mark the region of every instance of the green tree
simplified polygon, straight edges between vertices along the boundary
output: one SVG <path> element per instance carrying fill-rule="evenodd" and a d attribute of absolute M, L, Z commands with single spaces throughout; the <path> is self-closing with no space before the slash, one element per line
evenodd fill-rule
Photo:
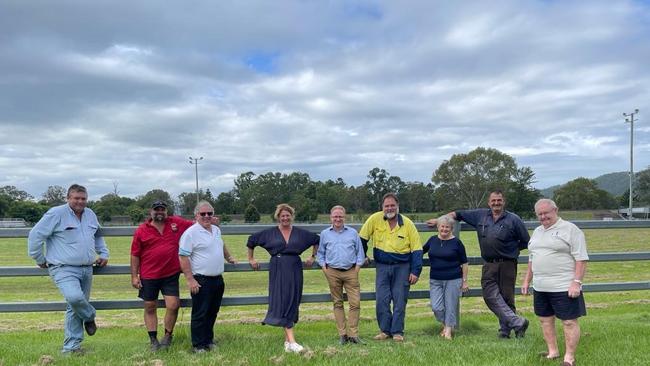
<path fill-rule="evenodd" d="M 435 190 L 432 184 L 425 185 L 420 182 L 407 182 L 404 186 L 400 195 L 400 211 L 407 213 L 408 212 L 412 213 L 417 212 L 432 212 L 435 207 L 434 194 Z"/>
<path fill-rule="evenodd" d="M 171 197 L 169 193 L 161 189 L 154 189 L 141 196 L 137 197 L 136 200 L 137 205 L 144 209 L 148 210 L 153 202 L 159 200 L 163 201 L 167 203 L 167 210 L 170 216 L 174 214 L 174 202 Z"/>
<path fill-rule="evenodd" d="M 132 222 L 133 225 L 137 225 L 143 222 L 147 214 L 147 210 L 142 207 L 134 203 L 135 204 L 133 204 L 127 208 L 127 214 L 130 218 Z"/>
<path fill-rule="evenodd" d="M 26 192 L 18 189 L 14 186 L 5 185 L 7 186 L 0 187 L 0 194 L 2 194 L 6 195 L 10 197 L 12 201 L 23 201 L 32 199 L 35 198 Z"/>
<path fill-rule="evenodd" d="M 636 179 L 635 194 L 638 198 L 634 201 L 641 205 L 647 206 L 650 205 L 650 167 L 643 170 L 636 174 Z M 629 192 L 627 196 L 629 198 Z"/>
<path fill-rule="evenodd" d="M 11 206 L 12 200 L 8 195 L 4 194 L 0 194 L 0 218 L 3 217 L 7 217 L 8 212 Z"/>
<path fill-rule="evenodd" d="M 223 192 L 218 195 L 215 204 L 215 208 L 216 212 L 225 216 L 227 214 L 232 214 L 236 213 L 235 210 L 235 205 L 236 205 L 234 192 Z"/>
<path fill-rule="evenodd" d="M 613 196 L 604 190 L 599 189 L 595 181 L 587 178 L 580 177 L 569 182 L 554 191 L 554 200 L 560 209 L 576 210 L 595 209 L 607 209 L 616 207 L 616 202 Z"/>
<path fill-rule="evenodd" d="M 397 176 L 391 176 L 386 170 L 375 167 L 369 171 L 367 177 L 368 179 L 365 184 L 368 189 L 373 201 L 370 205 L 376 206 L 380 206 L 382 197 L 387 193 L 392 192 L 399 195 L 405 187 L 405 183 Z"/>
<path fill-rule="evenodd" d="M 32 201 L 26 200 L 19 200 L 12 203 L 8 213 L 9 216 L 13 218 L 23 218 L 27 222 L 32 224 L 38 222 L 45 212 L 50 208 L 46 206 Z"/>
<path fill-rule="evenodd" d="M 109 193 L 101 197 L 99 201 L 89 203 L 89 207 L 93 209 L 102 222 L 107 222 L 112 220 L 112 216 L 123 215 L 129 215 L 128 213 L 129 207 L 136 202 L 134 199 L 127 197 L 122 197 L 114 193 Z"/>
<path fill-rule="evenodd" d="M 58 185 L 49 186 L 46 191 L 42 195 L 42 200 L 38 203 L 51 207 L 60 205 L 66 202 L 67 193 L 66 189 Z"/>
<path fill-rule="evenodd" d="M 535 175 L 531 168 L 527 167 L 517 169 L 517 172 L 508 188 L 506 195 L 506 208 L 510 211 L 515 213 L 523 218 L 531 219 L 535 219 L 534 205 L 542 196 L 541 192 L 537 189 L 531 187 L 535 182 Z"/>
<path fill-rule="evenodd" d="M 255 205 L 251 204 L 249 204 L 246 208 L 244 215 L 244 219 L 246 223 L 255 223 L 260 221 L 260 214 Z"/>
<path fill-rule="evenodd" d="M 512 157 L 492 148 L 479 147 L 466 154 L 454 154 L 450 159 L 443 162 L 433 174 L 432 180 L 436 187 L 436 203 L 438 208 L 448 210 L 460 207 L 473 208 L 485 206 L 489 192 L 494 189 L 506 190 L 517 174 L 518 170 L 517 165 Z"/>
<path fill-rule="evenodd" d="M 178 200 L 180 207 L 182 215 L 188 215 L 193 216 L 195 207 L 197 203 L 196 192 L 183 192 L 178 196 Z M 205 192 L 201 189 L 199 191 L 199 201 L 203 200 L 209 202 L 214 208 L 215 204 L 215 200 L 208 188 Z"/>
<path fill-rule="evenodd" d="M 318 214 L 317 205 L 315 201 L 307 197 L 302 194 L 295 194 L 289 204 L 295 209 L 295 220 L 298 222 L 314 222 L 317 218 Z"/>

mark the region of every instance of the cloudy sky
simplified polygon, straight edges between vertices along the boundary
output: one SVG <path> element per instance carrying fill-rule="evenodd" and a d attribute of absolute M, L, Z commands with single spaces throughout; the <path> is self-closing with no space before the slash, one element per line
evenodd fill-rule
<path fill-rule="evenodd" d="M 450 1 L 56 1 L 2 1 L 0 5 L 0 185 L 14 185 L 38 197 L 51 185 L 86 184 L 93 199 L 112 191 L 116 183 L 120 194 L 132 197 L 158 187 L 175 195 L 194 189 L 194 170 L 187 157 L 204 157 L 199 166 L 200 186 L 216 192 L 231 190 L 234 178 L 244 172 L 306 172 L 315 180 L 342 178 L 349 184 L 362 184 L 369 170 L 377 166 L 407 181 L 429 182 L 433 171 L 454 153 L 465 153 L 479 146 L 495 148 L 513 156 L 520 166 L 530 166 L 536 173 L 538 189 L 583 176 L 592 178 L 605 173 L 629 170 L 629 128 L 621 113 L 640 109 L 635 127 L 635 171 L 650 166 L 650 4 L 646 1 L 463 1 L 462 6 Z"/>

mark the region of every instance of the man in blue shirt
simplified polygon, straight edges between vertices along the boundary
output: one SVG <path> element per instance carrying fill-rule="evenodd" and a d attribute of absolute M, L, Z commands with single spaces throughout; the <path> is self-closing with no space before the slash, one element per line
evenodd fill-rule
<path fill-rule="evenodd" d="M 510 338 L 511 331 L 515 330 L 515 336 L 519 338 L 524 336 L 529 324 L 528 320 L 516 314 L 514 290 L 517 271 L 517 262 L 520 250 L 526 249 L 530 237 L 522 220 L 515 214 L 505 210 L 505 198 L 503 192 L 498 189 L 490 193 L 488 200 L 489 209 L 483 208 L 468 210 L 459 210 L 448 213 L 453 219 L 464 221 L 476 229 L 482 258 L 484 262 L 481 279 L 482 293 L 485 303 L 494 314 L 499 318 L 500 328 L 498 334 L 499 338 Z M 429 226 L 435 225 L 438 220 L 432 219 L 427 222 Z"/>
<path fill-rule="evenodd" d="M 359 235 L 355 229 L 344 225 L 345 221 L 345 207 L 337 205 L 331 209 L 330 218 L 333 225 L 320 233 L 320 241 L 317 253 L 317 261 L 321 266 L 329 285 L 333 303 L 333 309 L 339 336 L 339 343 L 342 345 L 348 342 L 356 344 L 362 343 L 358 335 L 358 326 L 360 314 L 360 285 L 358 275 L 361 267 L 365 260 L 365 255 Z M 343 287 L 347 293 L 349 305 L 349 331 L 346 331 L 346 318 L 343 303 Z"/>
<path fill-rule="evenodd" d="M 67 303 L 64 325 L 65 333 L 62 353 L 82 353 L 81 344 L 84 337 L 84 328 L 90 337 L 98 330 L 95 321 L 96 310 L 89 302 L 92 281 L 93 265 L 104 267 L 108 261 L 109 253 L 103 237 L 95 235 L 100 227 L 95 213 L 87 207 L 87 189 L 74 183 L 68 190 L 66 204 L 51 208 L 31 230 L 28 237 L 28 253 L 36 262 L 39 267 L 48 269 L 50 275 L 64 297 Z"/>

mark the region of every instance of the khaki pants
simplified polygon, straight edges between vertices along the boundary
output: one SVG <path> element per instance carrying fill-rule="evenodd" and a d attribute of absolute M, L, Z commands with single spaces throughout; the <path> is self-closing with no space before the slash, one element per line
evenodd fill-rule
<path fill-rule="evenodd" d="M 324 272 L 329 285 L 331 295 L 333 303 L 333 309 L 339 336 L 343 336 L 358 337 L 358 326 L 360 314 L 360 285 L 357 273 L 354 266 L 352 268 L 346 271 L 342 271 L 331 268 L 326 268 Z M 346 318 L 343 303 L 344 299 L 343 294 L 343 287 L 348 297 L 349 309 L 349 332 L 346 332 Z"/>

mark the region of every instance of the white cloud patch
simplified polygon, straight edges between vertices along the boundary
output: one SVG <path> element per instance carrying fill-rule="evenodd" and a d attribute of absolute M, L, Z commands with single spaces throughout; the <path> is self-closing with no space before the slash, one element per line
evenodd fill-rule
<path fill-rule="evenodd" d="M 52 6 L 34 6 L 27 2 L 14 3 L 0 14 L 0 69 L 0 135 L 6 138 L 0 146 L 0 185 L 12 184 L 37 196 L 51 184 L 88 183 L 93 196 L 110 192 L 117 181 L 122 194 L 134 196 L 159 187 L 176 194 L 194 189 L 194 169 L 187 161 L 188 156 L 204 156 L 199 172 L 202 186 L 216 193 L 232 188 L 232 182 L 241 172 L 303 171 L 320 180 L 342 177 L 349 184 L 361 184 L 372 167 L 384 168 L 405 180 L 429 182 L 432 172 L 453 154 L 465 153 L 479 146 L 492 147 L 514 156 L 520 164 L 534 168 L 540 188 L 582 176 L 593 177 L 622 168 L 629 152 L 629 129 L 620 113 L 641 109 L 635 129 L 635 159 L 639 166 L 650 166 L 650 131 L 643 115 L 650 112 L 650 72 L 645 64 L 650 54 L 650 6 L 637 2 L 469 2 L 462 5 L 446 2 L 415 1 L 407 7 L 386 1 L 357 7 L 336 3 L 289 1 L 279 7 L 263 2 L 223 3 L 197 2 L 192 8 L 176 4 L 65 2 Z"/>

